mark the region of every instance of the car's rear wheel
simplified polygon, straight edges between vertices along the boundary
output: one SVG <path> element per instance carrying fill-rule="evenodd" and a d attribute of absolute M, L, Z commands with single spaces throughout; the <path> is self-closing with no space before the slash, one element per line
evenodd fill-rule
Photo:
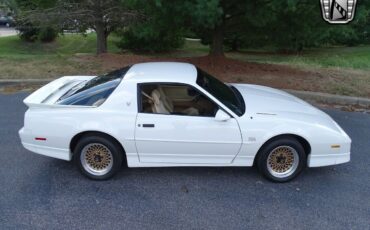
<path fill-rule="evenodd" d="M 81 139 L 77 144 L 74 151 L 74 158 L 75 162 L 83 174 L 88 177 L 92 179 L 99 180 L 103 180 L 111 178 L 121 167 L 122 163 L 123 153 L 120 147 L 117 143 L 113 141 L 108 138 L 100 136 L 86 136 L 81 138 Z"/>
<path fill-rule="evenodd" d="M 258 168 L 263 174 L 267 178 L 275 182 L 286 182 L 291 180 L 294 178 L 302 171 L 306 164 L 306 155 L 304 149 L 300 143 L 294 138 L 287 137 L 272 141 L 263 147 L 258 154 L 257 163 Z"/>

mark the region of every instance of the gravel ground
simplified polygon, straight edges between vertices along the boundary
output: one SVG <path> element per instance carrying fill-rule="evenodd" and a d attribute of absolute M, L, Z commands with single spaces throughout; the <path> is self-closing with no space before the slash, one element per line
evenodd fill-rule
<path fill-rule="evenodd" d="M 21 146 L 17 132 L 22 126 L 24 113 L 27 108 L 20 102 L 27 94 L 19 93 L 8 95 L 0 95 L 0 181 L 0 229 L 170 229 L 362 229 L 370 229 L 370 114 L 325 109 L 345 130 L 353 140 L 351 163 L 332 167 L 307 169 L 295 180 L 289 183 L 277 184 L 266 181 L 254 168 L 152 168 L 124 169 L 112 180 L 101 182 L 88 180 L 79 173 L 71 163 L 42 156 L 28 152 Z"/>

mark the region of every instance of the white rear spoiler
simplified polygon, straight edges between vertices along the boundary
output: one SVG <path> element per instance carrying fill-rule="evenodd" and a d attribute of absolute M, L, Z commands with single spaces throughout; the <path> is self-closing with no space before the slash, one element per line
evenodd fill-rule
<path fill-rule="evenodd" d="M 96 76 L 66 76 L 55 80 L 49 83 L 37 90 L 22 101 L 30 108 L 33 107 L 75 107 L 77 106 L 63 105 L 56 105 L 55 102 L 64 94 L 70 89 L 80 83 L 86 81 L 90 80 Z"/>

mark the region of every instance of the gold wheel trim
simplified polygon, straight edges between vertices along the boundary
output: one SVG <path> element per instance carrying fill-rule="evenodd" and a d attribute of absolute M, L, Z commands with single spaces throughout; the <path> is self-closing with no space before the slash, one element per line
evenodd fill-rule
<path fill-rule="evenodd" d="M 296 170 L 298 168 L 299 158 L 297 151 L 293 148 L 289 146 L 279 146 L 271 151 L 267 159 L 267 166 L 268 170 L 272 175 L 276 177 L 281 178 L 287 177 L 293 174 Z"/>
<path fill-rule="evenodd" d="M 85 146 L 82 151 L 81 158 L 81 163 L 85 170 L 94 175 L 103 175 L 107 173 L 112 169 L 113 163 L 113 157 L 111 152 L 105 145 L 98 143 L 93 143 Z"/>

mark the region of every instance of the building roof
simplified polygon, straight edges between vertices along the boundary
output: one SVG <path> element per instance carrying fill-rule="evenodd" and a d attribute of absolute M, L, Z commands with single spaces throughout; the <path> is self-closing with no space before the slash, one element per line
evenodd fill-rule
<path fill-rule="evenodd" d="M 149 62 L 147 63 L 142 63 L 133 65 L 126 74 L 124 78 L 126 80 L 133 80 L 139 82 L 170 82 L 191 83 L 195 83 L 197 76 L 197 70 L 195 66 L 191 64 L 186 63 L 174 62 Z"/>

